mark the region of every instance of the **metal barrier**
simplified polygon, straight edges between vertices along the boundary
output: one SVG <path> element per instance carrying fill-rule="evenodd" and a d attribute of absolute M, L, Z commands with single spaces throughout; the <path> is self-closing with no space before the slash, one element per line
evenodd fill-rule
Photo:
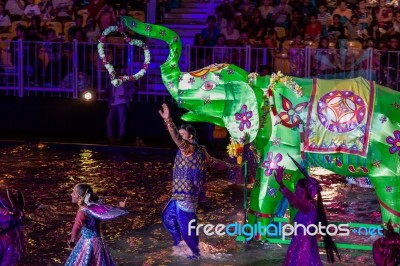
<path fill-rule="evenodd" d="M 309 78 L 316 77 L 328 79 L 337 78 L 351 78 L 361 76 L 397 90 L 399 90 L 399 58 L 400 52 L 387 52 L 374 50 L 370 48 L 364 50 L 351 48 L 347 49 L 319 49 L 308 46 L 304 48 L 276 48 L 272 49 L 251 47 L 204 47 L 187 45 L 183 49 L 179 67 L 184 72 L 200 69 L 215 62 L 222 63 L 232 63 L 250 72 L 259 72 L 261 66 L 267 66 L 270 72 L 282 71 L 286 75 Z M 88 43 L 34 42 L 23 41 L 19 40 L 15 42 L 5 41 L 0 44 L 1 53 L 0 74 L 0 94 L 8 96 L 39 96 L 43 95 L 56 97 L 79 98 L 84 90 L 93 90 L 98 100 L 106 100 L 106 85 L 110 83 L 109 76 L 98 55 L 96 44 Z M 137 90 L 134 101 L 164 101 L 169 98 L 169 94 L 162 82 L 159 66 L 166 61 L 169 51 L 166 45 L 148 44 L 151 54 L 151 62 L 146 75 L 136 82 Z M 127 44 L 118 39 L 112 43 L 106 43 L 105 47 L 106 57 L 114 66 L 121 68 L 129 75 L 133 74 L 142 68 L 144 57 L 141 48 Z"/>

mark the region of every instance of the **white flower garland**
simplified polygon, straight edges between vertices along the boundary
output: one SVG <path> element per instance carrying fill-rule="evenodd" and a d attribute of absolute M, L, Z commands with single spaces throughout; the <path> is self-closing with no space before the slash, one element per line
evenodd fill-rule
<path fill-rule="evenodd" d="M 109 62 L 107 60 L 104 49 L 104 43 L 103 43 L 106 39 L 107 35 L 113 32 L 118 32 L 118 26 L 110 26 L 103 31 L 98 43 L 97 47 L 99 56 L 104 66 L 107 70 L 110 76 L 111 82 L 116 87 L 120 86 L 124 82 L 128 81 L 137 80 L 141 78 L 145 74 L 150 62 L 150 52 L 147 46 L 141 41 L 136 39 L 132 39 L 124 34 L 124 40 L 131 45 L 133 45 L 143 48 L 145 60 L 144 61 L 143 68 L 135 74 L 130 76 L 126 75 L 116 77 L 116 73 L 112 64 Z"/>

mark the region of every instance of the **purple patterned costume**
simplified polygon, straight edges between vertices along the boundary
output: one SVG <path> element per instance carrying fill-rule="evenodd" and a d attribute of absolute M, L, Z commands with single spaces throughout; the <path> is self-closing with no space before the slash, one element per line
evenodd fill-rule
<path fill-rule="evenodd" d="M 18 200 L 9 190 L 5 190 L 0 192 L 0 266 L 15 266 L 20 259 L 22 254 L 24 250 L 25 242 L 24 236 L 22 230 L 23 208 L 23 200 L 22 193 L 18 192 Z"/>
<path fill-rule="evenodd" d="M 285 266 L 322 266 L 321 258 L 320 260 L 317 238 L 315 234 L 314 236 L 304 233 L 303 227 L 297 227 L 297 234 L 294 234 L 290 243 L 284 263 Z M 291 205 L 299 210 L 294 218 L 294 224 L 304 225 L 306 229 L 309 224 L 318 224 L 317 214 L 317 210 L 313 200 L 300 200 L 301 196 L 299 197 L 290 191 L 286 187 L 280 189 L 282 193 L 287 199 Z"/>
<path fill-rule="evenodd" d="M 81 207 L 77 213 L 72 231 L 71 241 L 74 243 L 79 238 L 65 265 L 68 266 L 113 266 L 115 265 L 102 238 L 99 225 L 100 220 L 106 220 L 114 218 L 127 213 L 128 212 L 118 209 L 96 204 L 93 204 L 87 207 Z"/>
<path fill-rule="evenodd" d="M 172 197 L 165 208 L 162 215 L 163 224 L 169 231 L 173 237 L 175 247 L 179 244 L 182 238 L 186 243 L 193 253 L 194 256 L 199 256 L 199 238 L 196 234 L 196 229 L 192 229 L 189 236 L 188 227 L 189 222 L 194 219 L 196 221 L 191 225 L 195 228 L 197 221 L 196 211 L 199 198 L 203 192 L 206 172 L 206 154 L 205 149 L 200 146 L 196 143 L 189 144 L 195 146 L 195 151 L 189 156 L 183 154 L 181 150 L 178 151 L 175 160 L 173 170 L 173 180 Z"/>

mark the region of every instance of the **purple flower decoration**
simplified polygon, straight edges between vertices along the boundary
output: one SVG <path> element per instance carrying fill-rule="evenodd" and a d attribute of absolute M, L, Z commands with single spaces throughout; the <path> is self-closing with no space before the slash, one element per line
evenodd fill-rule
<path fill-rule="evenodd" d="M 378 120 L 380 120 L 382 124 L 386 122 L 387 122 L 387 118 L 384 116 L 383 116 Z"/>
<path fill-rule="evenodd" d="M 392 186 L 386 186 L 386 192 L 391 192 L 392 190 Z"/>
<path fill-rule="evenodd" d="M 398 130 L 397 130 L 393 132 L 394 136 L 394 138 L 390 136 L 389 135 L 386 139 L 387 143 L 392 145 L 389 150 L 389 151 L 391 154 L 395 154 L 397 151 L 400 157 L 400 131 Z"/>
<path fill-rule="evenodd" d="M 145 31 L 151 31 L 152 30 L 152 26 L 150 25 L 146 25 L 145 27 Z"/>
<path fill-rule="evenodd" d="M 252 111 L 247 111 L 247 105 L 243 105 L 241 109 L 241 113 L 236 113 L 235 115 L 235 119 L 239 121 L 240 121 L 239 130 L 242 131 L 244 130 L 245 126 L 248 128 L 252 127 L 251 126 L 251 123 L 249 119 L 253 116 Z"/>
<path fill-rule="evenodd" d="M 267 188 L 267 194 L 272 197 L 275 197 L 276 195 L 276 189 L 274 188 Z"/>
<path fill-rule="evenodd" d="M 171 80 L 169 83 L 168 81 L 168 86 L 169 88 L 173 88 L 174 86 L 174 84 Z"/>
<path fill-rule="evenodd" d="M 166 35 L 166 31 L 164 30 L 160 30 L 160 34 L 161 36 L 165 36 Z"/>
<path fill-rule="evenodd" d="M 132 22 L 131 25 L 131 27 L 136 27 L 137 26 L 136 22 Z"/>
<path fill-rule="evenodd" d="M 192 77 L 191 77 L 188 82 L 189 84 L 193 85 L 195 81 L 196 80 Z"/>
<path fill-rule="evenodd" d="M 262 163 L 262 165 L 265 169 L 266 167 L 265 174 L 267 176 L 273 175 L 272 174 L 274 170 L 276 170 L 279 165 L 278 164 L 282 159 L 283 158 L 282 154 L 278 153 L 277 153 L 275 157 L 273 159 L 273 153 L 268 151 L 267 160 Z"/>
<path fill-rule="evenodd" d="M 232 69 L 228 69 L 227 72 L 229 74 L 234 74 L 234 71 Z"/>

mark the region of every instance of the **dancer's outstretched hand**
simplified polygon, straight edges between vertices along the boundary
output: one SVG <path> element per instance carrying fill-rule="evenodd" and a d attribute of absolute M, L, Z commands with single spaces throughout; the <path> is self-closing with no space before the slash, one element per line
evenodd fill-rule
<path fill-rule="evenodd" d="M 275 175 L 275 180 L 276 180 L 278 184 L 282 184 L 283 183 L 282 179 L 283 181 L 283 178 L 285 167 L 281 166 L 278 166 L 274 175 Z"/>
<path fill-rule="evenodd" d="M 121 208 L 125 208 L 126 207 L 126 203 L 128 198 L 126 197 L 124 200 L 124 201 L 119 202 L 119 207 Z"/>
<path fill-rule="evenodd" d="M 170 118 L 170 114 L 168 105 L 164 103 L 163 105 L 162 103 L 162 110 L 159 110 L 159 113 L 160 115 L 164 120 Z"/>

